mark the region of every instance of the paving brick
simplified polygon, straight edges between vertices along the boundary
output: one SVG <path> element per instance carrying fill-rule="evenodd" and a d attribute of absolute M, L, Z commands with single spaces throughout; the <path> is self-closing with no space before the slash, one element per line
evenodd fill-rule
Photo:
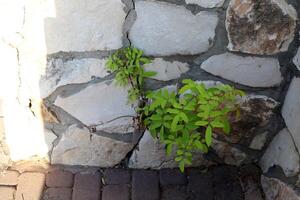
<path fill-rule="evenodd" d="M 27 172 L 25 172 L 18 177 L 18 184 L 16 194 L 16 200 L 28 200 L 26 199 L 35 200 L 39 200 L 41 199 L 45 183 L 45 175 L 41 173 Z"/>
<path fill-rule="evenodd" d="M 105 184 L 129 184 L 130 182 L 130 171 L 126 169 L 106 169 L 104 173 L 104 176 Z"/>
<path fill-rule="evenodd" d="M 187 179 L 185 174 L 180 172 L 178 169 L 161 169 L 159 172 L 160 179 L 160 183 L 162 186 L 171 185 L 185 185 L 187 183 Z"/>
<path fill-rule="evenodd" d="M 242 200 L 244 199 L 241 186 L 239 181 L 237 169 L 232 167 L 226 166 L 217 166 L 213 171 L 214 186 L 214 190 L 215 200 L 229 200 L 227 199 L 234 200 Z"/>
<path fill-rule="evenodd" d="M 74 181 L 73 194 L 73 199 L 71 200 L 100 200 L 101 182 L 101 177 L 99 173 L 93 174 L 83 174 L 79 173 L 75 175 Z"/>
<path fill-rule="evenodd" d="M 48 188 L 44 193 L 44 195 L 43 200 L 72 200 L 72 189 L 70 188 Z"/>
<path fill-rule="evenodd" d="M 3 200 L 14 200 L 15 188 L 13 187 L 4 186 L 0 186 L 0 199 Z"/>
<path fill-rule="evenodd" d="M 199 169 L 190 169 L 188 173 L 188 182 L 189 180 L 188 187 L 188 191 L 191 199 L 200 200 L 213 200 L 213 180 L 212 173 L 210 172 L 203 172 Z"/>
<path fill-rule="evenodd" d="M 168 186 L 164 186 L 162 189 L 162 195 L 161 200 L 187 200 L 188 198 L 186 186 L 180 186 L 170 185 Z"/>
<path fill-rule="evenodd" d="M 73 185 L 73 174 L 71 172 L 59 170 L 49 172 L 46 176 L 46 183 L 47 187 L 72 187 Z"/>
<path fill-rule="evenodd" d="M 108 185 L 104 187 L 102 191 L 102 200 L 130 200 L 130 189 L 128 185 Z"/>
<path fill-rule="evenodd" d="M 16 186 L 18 182 L 18 178 L 19 174 L 17 171 L 4 171 L 0 173 L 0 185 L 12 186 Z"/>
<path fill-rule="evenodd" d="M 136 170 L 132 172 L 132 200 L 159 200 L 159 180 L 158 175 L 155 171 L 141 170 Z"/>

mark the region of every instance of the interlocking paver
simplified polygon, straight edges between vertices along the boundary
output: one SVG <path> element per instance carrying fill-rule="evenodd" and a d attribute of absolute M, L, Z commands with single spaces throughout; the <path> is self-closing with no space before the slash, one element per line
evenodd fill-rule
<path fill-rule="evenodd" d="M 4 171 L 0 173 L 0 185 L 12 186 L 16 186 L 18 182 L 18 178 L 19 174 L 17 171 Z"/>
<path fill-rule="evenodd" d="M 188 198 L 188 196 L 186 186 L 178 186 L 171 185 L 167 186 L 164 186 L 162 189 L 162 191 L 161 200 L 187 200 Z"/>
<path fill-rule="evenodd" d="M 187 179 L 185 174 L 181 172 L 177 169 L 161 169 L 159 172 L 160 179 L 160 183 L 162 186 L 171 185 L 183 185 L 187 183 Z"/>
<path fill-rule="evenodd" d="M 50 172 L 46 175 L 46 186 L 49 187 L 72 187 L 73 185 L 73 173 L 69 172 L 70 171 L 55 170 Z"/>
<path fill-rule="evenodd" d="M 83 174 L 79 173 L 75 175 L 73 191 L 72 200 L 100 200 L 101 182 L 101 177 L 99 173 L 93 174 Z"/>
<path fill-rule="evenodd" d="M 102 200 L 130 200 L 130 189 L 128 185 L 108 185 L 104 187 L 102 191 Z"/>
<path fill-rule="evenodd" d="M 45 183 L 45 174 L 39 173 L 29 172 L 25 172 L 18 177 L 18 182 L 16 194 L 16 200 L 39 200 L 41 199 Z"/>
<path fill-rule="evenodd" d="M 203 172 L 199 169 L 190 169 L 188 173 L 188 177 L 189 181 L 188 188 L 189 194 L 191 199 L 196 200 L 213 200 L 213 177 L 211 172 L 209 171 L 207 172 Z"/>
<path fill-rule="evenodd" d="M 115 184 L 129 184 L 130 182 L 130 171 L 127 169 L 106 169 L 104 173 L 104 176 L 105 184 L 110 184 L 108 185 Z"/>
<path fill-rule="evenodd" d="M 0 186 L 0 200 L 14 200 L 15 188 L 13 187 L 4 186 Z"/>
<path fill-rule="evenodd" d="M 153 171 L 143 170 L 134 170 L 132 173 L 132 200 L 159 200 L 159 178 L 157 172 Z"/>
<path fill-rule="evenodd" d="M 43 200 L 72 200 L 72 189 L 70 188 L 48 188 L 44 193 Z"/>

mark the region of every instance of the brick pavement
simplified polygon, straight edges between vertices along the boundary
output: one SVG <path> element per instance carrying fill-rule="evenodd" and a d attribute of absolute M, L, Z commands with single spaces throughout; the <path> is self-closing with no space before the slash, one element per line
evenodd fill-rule
<path fill-rule="evenodd" d="M 16 171 L 6 171 L 0 175 L 0 199 L 3 200 L 203 200 L 244 200 L 244 195 L 248 191 L 243 191 L 240 179 L 240 170 L 236 168 L 227 166 L 217 166 L 210 169 L 193 168 L 189 169 L 183 174 L 176 169 L 163 169 L 158 171 L 144 170 L 115 169 L 70 171 L 63 169 L 57 169 L 46 172 L 24 172 L 20 174 Z M 252 176 L 248 169 L 246 176 L 243 176 L 243 180 L 247 180 L 247 176 Z M 254 172 L 253 175 L 259 176 L 259 173 Z"/>

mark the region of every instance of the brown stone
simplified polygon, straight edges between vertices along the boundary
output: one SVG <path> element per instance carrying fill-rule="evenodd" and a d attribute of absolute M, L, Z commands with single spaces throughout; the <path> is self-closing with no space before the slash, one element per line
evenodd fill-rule
<path fill-rule="evenodd" d="M 4 171 L 0 173 L 0 185 L 10 186 L 14 186 L 17 185 L 18 181 L 18 179 L 19 173 L 16 171 Z"/>
<path fill-rule="evenodd" d="M 72 189 L 70 188 L 48 188 L 45 192 L 43 198 L 43 200 L 71 200 L 72 198 Z"/>
<path fill-rule="evenodd" d="M 285 0 L 265 0 L 261 1 L 255 0 L 231 0 L 227 12 L 226 23 L 226 27 L 228 34 L 229 42 L 230 42 L 228 46 L 229 50 L 255 54 L 265 54 L 269 55 L 285 51 L 287 51 L 289 45 L 292 41 L 294 37 L 294 32 L 296 25 L 297 14 L 294 8 L 286 3 Z"/>
<path fill-rule="evenodd" d="M 15 190 L 15 188 L 14 187 L 0 186 L 0 199 L 3 200 L 14 200 Z"/>
<path fill-rule="evenodd" d="M 16 200 L 24 200 L 28 199 L 33 200 L 40 200 L 42 196 L 45 182 L 45 175 L 41 173 L 27 172 L 25 172 L 18 177 L 18 183 L 16 195 Z"/>
<path fill-rule="evenodd" d="M 46 175 L 46 186 L 49 187 L 72 187 L 73 185 L 73 174 L 71 172 L 59 170 L 55 170 L 50 172 Z"/>

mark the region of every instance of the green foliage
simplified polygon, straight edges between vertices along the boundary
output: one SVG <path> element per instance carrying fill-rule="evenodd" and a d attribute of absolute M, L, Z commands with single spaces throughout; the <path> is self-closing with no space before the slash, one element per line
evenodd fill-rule
<path fill-rule="evenodd" d="M 203 84 L 199 84 L 191 80 L 183 80 L 183 86 L 176 95 L 175 92 L 169 92 L 167 89 L 150 92 L 146 95 L 150 102 L 142 109 L 145 116 L 144 123 L 151 133 L 153 137 L 159 138 L 160 141 L 166 145 L 166 151 L 169 156 L 176 148 L 176 159 L 182 172 L 184 169 L 185 165 L 190 165 L 192 161 L 193 152 L 197 151 L 208 152 L 208 148 L 212 143 L 214 129 L 220 129 L 226 134 L 230 134 L 229 114 L 233 112 L 239 113 L 236 100 L 237 96 L 244 96 L 243 92 L 228 85 L 219 85 L 214 87 L 208 88 Z"/>
<path fill-rule="evenodd" d="M 143 91 L 144 79 L 155 75 L 155 72 L 147 71 L 144 70 L 143 65 L 151 62 L 150 59 L 143 56 L 143 51 L 133 47 L 129 47 L 120 49 L 110 56 L 106 64 L 106 68 L 112 72 L 116 73 L 115 77 L 117 85 L 124 87 L 130 85 L 130 89 L 128 91 L 128 99 L 129 103 L 135 102 L 139 97 L 143 96 Z"/>

